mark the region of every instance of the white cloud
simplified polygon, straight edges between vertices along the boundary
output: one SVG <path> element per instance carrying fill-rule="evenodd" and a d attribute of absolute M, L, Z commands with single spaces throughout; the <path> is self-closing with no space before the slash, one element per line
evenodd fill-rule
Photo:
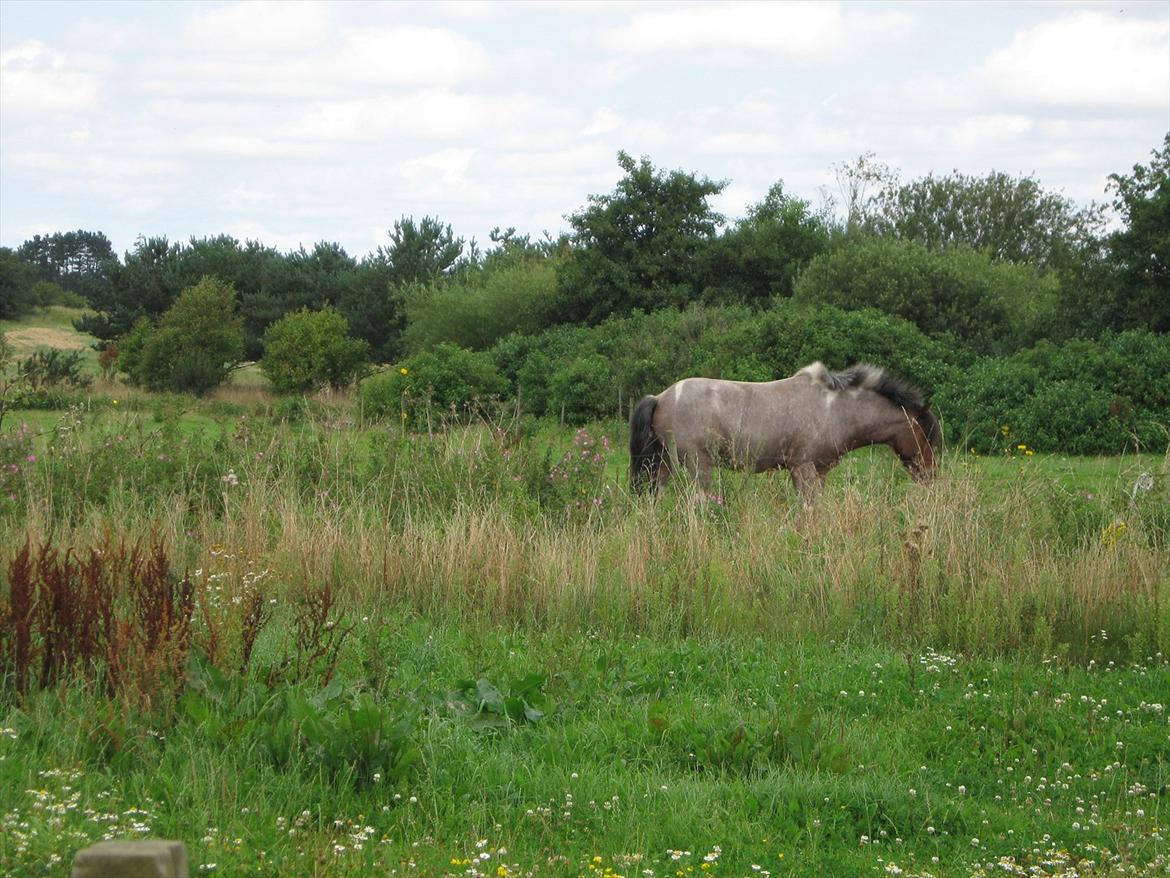
<path fill-rule="evenodd" d="M 330 24 L 327 4 L 316 2 L 279 3 L 274 0 L 255 0 L 205 11 L 198 11 L 190 17 L 184 29 L 187 44 L 198 53 L 216 56 L 245 54 L 260 55 L 311 52 L 319 45 L 323 34 L 328 32 Z"/>
<path fill-rule="evenodd" d="M 234 22 L 222 29 L 222 40 L 212 38 L 221 29 L 204 23 L 188 33 L 188 40 L 175 51 L 154 56 L 143 64 L 139 87 L 148 94 L 199 100 L 226 98 L 245 101 L 337 99 L 379 93 L 387 89 L 451 86 L 482 74 L 489 66 L 489 55 L 479 44 L 457 32 L 444 28 L 403 25 L 344 27 L 328 20 L 316 6 L 305 7 L 311 12 L 272 34 L 260 23 L 291 9 L 302 15 L 302 4 L 280 4 L 274 13 L 269 7 L 246 4 L 214 11 Z"/>
<path fill-rule="evenodd" d="M 1170 19 L 1126 19 L 1115 14 L 1092 11 L 1046 22 L 1016 33 L 1009 47 L 994 53 L 973 73 L 974 82 L 984 90 L 989 101 L 1042 108 L 1081 108 L 1112 113 L 1132 109 L 1161 109 L 1170 114 Z"/>
<path fill-rule="evenodd" d="M 99 95 L 100 87 L 98 78 L 93 71 L 79 68 L 75 57 L 53 49 L 38 40 L 28 40 L 0 52 L 0 105 L 6 118 L 10 114 L 22 116 L 78 112 L 91 107 Z"/>
<path fill-rule="evenodd" d="M 601 33 L 600 44 L 608 52 L 626 56 L 641 56 L 670 53 L 700 56 L 721 63 L 741 63 L 771 56 L 805 62 L 840 61 L 874 45 L 902 41 L 913 27 L 914 18 L 906 12 L 872 11 L 865 7 L 826 2 L 728 3 L 661 7 L 635 13 L 627 23 Z"/>
<path fill-rule="evenodd" d="M 610 133 L 619 129 L 622 123 L 621 116 L 608 107 L 602 107 L 595 110 L 588 123 L 580 132 L 582 136 L 588 137 Z"/>

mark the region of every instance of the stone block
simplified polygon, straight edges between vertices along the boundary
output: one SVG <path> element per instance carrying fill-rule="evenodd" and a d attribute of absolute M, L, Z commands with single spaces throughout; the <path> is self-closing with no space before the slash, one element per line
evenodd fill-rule
<path fill-rule="evenodd" d="M 72 878 L 188 878 L 187 856 L 184 844 L 177 841 L 153 840 L 134 840 L 130 841 L 103 841 L 79 851 L 75 856 L 71 874 Z"/>

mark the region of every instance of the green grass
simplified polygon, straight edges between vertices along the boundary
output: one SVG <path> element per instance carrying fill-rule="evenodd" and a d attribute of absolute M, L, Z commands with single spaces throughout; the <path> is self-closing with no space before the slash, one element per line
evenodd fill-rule
<path fill-rule="evenodd" d="M 8 874 L 45 874 L 41 865 L 103 836 L 186 838 L 194 867 L 220 874 L 487 874 L 588 875 L 601 873 L 754 875 L 880 874 L 890 862 L 907 872 L 965 876 L 1006 856 L 1024 865 L 1059 860 L 1058 851 L 1119 865 L 1088 874 L 1165 874 L 1166 708 L 1152 697 L 1170 691 L 1170 668 L 1162 658 L 1132 665 L 1079 668 L 1005 659 L 977 660 L 925 651 L 914 656 L 915 688 L 911 689 L 905 657 L 887 650 L 838 643 L 693 636 L 684 640 L 616 637 L 599 629 L 544 631 L 470 626 L 460 619 L 426 619 L 388 605 L 357 622 L 342 665 L 347 685 L 373 693 L 376 703 L 412 720 L 411 740 L 422 756 L 417 770 L 397 784 L 323 769 L 320 756 L 306 754 L 278 768 L 264 755 L 263 734 L 210 733 L 184 714 L 166 726 L 137 721 L 121 708 L 76 690 L 38 699 L 5 717 L 0 759 L 0 859 Z M 485 678 L 502 688 L 531 673 L 539 677 L 545 713 L 534 722 L 487 725 L 447 704 L 460 678 Z M 63 861 L 48 874 L 68 874 Z"/>
<path fill-rule="evenodd" d="M 723 475 L 715 503 L 679 486 L 657 504 L 628 496 L 621 424 L 590 425 L 613 448 L 581 467 L 573 430 L 537 423 L 499 437 L 482 425 L 429 437 L 354 421 L 349 407 L 322 404 L 292 423 L 276 423 L 261 405 L 174 397 L 95 395 L 71 413 L 14 412 L 0 441 L 0 613 L 13 590 L 10 563 L 26 539 L 92 560 L 91 550 L 159 539 L 195 597 L 185 685 L 163 671 L 168 653 L 116 649 L 131 681 L 109 694 L 100 684 L 111 654 L 19 697 L 10 627 L 0 632 L 0 875 L 66 875 L 74 851 L 104 837 L 176 837 L 187 842 L 194 874 L 619 875 L 1157 875 L 1167 870 L 1167 705 L 1170 700 L 1170 511 L 1167 457 L 947 456 L 934 486 L 913 486 L 885 449 L 847 456 L 815 508 L 805 509 L 784 477 Z M 341 601 L 315 636 L 348 631 L 337 651 L 305 660 L 307 598 L 329 582 Z M 256 599 L 270 614 L 247 668 L 241 668 L 246 611 Z M 119 579 L 117 604 L 131 633 L 144 623 L 135 589 Z M 1154 480 L 1150 491 L 1134 490 L 1143 471 Z"/>

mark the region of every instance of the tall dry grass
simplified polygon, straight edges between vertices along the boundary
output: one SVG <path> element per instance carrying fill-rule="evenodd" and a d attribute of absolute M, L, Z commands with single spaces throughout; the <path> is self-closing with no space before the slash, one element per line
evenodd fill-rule
<path fill-rule="evenodd" d="M 911 486 L 900 474 L 882 471 L 832 488 L 811 508 L 804 508 L 782 482 L 759 478 L 730 483 L 723 505 L 680 486 L 662 501 L 638 500 L 618 490 L 597 513 L 570 520 L 553 510 L 534 511 L 520 494 L 505 492 L 511 470 L 504 467 L 497 481 L 437 484 L 442 473 L 462 473 L 467 440 L 439 438 L 423 457 L 399 456 L 379 472 L 384 485 L 357 477 L 330 492 L 308 493 L 280 468 L 256 466 L 238 490 L 210 500 L 182 490 L 146 502 L 125 491 L 65 523 L 32 503 L 21 535 L 77 546 L 93 544 L 112 532 L 132 538 L 159 535 L 189 569 L 220 567 L 237 579 L 264 569 L 266 593 L 280 598 L 327 581 L 335 584 L 350 607 L 392 624 L 397 613 L 414 612 L 517 625 L 556 625 L 684 636 L 699 631 L 784 638 L 855 639 L 983 653 L 1022 651 L 1038 655 L 1137 657 L 1170 650 L 1170 569 L 1156 504 L 1120 506 L 1126 527 L 1117 533 L 1052 506 L 1052 488 L 1044 479 L 1024 479 L 991 495 L 979 468 L 954 467 L 929 487 Z M 344 469 L 346 459 L 336 442 L 317 445 L 315 465 Z"/>

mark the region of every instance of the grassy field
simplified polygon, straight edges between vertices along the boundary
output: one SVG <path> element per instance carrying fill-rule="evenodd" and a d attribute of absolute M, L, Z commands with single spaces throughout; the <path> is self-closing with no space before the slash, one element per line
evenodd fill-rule
<path fill-rule="evenodd" d="M 705 497 L 680 486 L 658 503 L 628 495 L 622 424 L 595 424 L 580 432 L 538 422 L 474 425 L 428 436 L 368 422 L 343 397 L 281 404 L 253 385 L 208 400 L 146 395 L 115 386 L 97 389 L 67 411 L 10 412 L 0 444 L 0 875 L 66 875 L 75 850 L 103 837 L 178 837 L 187 843 L 195 874 L 400 875 L 1166 875 L 1170 776 L 1170 459 L 1161 454 L 1084 460 L 1013 452 L 993 459 L 950 453 L 931 487 L 913 486 L 889 452 L 850 455 L 815 508 L 804 508 L 785 478 L 727 476 Z"/>

